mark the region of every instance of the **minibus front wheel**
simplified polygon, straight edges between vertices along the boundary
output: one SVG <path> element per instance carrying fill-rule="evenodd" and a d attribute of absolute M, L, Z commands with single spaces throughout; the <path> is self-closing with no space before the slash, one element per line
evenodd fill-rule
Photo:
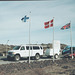
<path fill-rule="evenodd" d="M 21 60 L 20 59 L 20 54 L 19 56 L 18 54 L 14 56 L 14 60 L 17 61 Z"/>

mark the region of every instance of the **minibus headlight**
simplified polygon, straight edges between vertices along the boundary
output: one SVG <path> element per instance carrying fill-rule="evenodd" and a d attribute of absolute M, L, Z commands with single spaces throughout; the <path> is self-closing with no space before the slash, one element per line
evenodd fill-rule
<path fill-rule="evenodd" d="M 17 54 L 14 52 L 12 52 L 12 54 Z"/>

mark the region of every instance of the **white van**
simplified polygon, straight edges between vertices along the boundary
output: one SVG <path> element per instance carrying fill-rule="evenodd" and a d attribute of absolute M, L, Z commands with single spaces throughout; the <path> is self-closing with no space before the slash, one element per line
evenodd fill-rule
<path fill-rule="evenodd" d="M 21 46 L 16 46 L 12 49 L 14 50 L 9 50 L 8 53 L 7 58 L 8 60 L 12 58 L 15 60 L 18 60 L 16 61 L 20 60 L 21 57 L 29 57 L 29 50 L 30 52 L 30 57 L 35 57 L 35 58 L 37 61 L 40 57 L 41 56 L 43 55 L 43 47 L 40 45 L 19 45 Z"/>

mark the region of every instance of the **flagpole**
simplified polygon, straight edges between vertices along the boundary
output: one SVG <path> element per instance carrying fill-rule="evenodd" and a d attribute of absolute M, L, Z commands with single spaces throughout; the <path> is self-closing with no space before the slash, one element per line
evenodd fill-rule
<path fill-rule="evenodd" d="M 73 58 L 73 52 L 72 41 L 72 31 L 71 24 L 71 20 L 70 23 L 70 36 L 71 44 L 71 48 L 72 60 Z"/>
<path fill-rule="evenodd" d="M 30 20 L 29 18 L 29 65 L 30 63 L 30 32 L 31 20 L 30 16 L 31 12 L 30 10 L 29 16 Z"/>
<path fill-rule="evenodd" d="M 53 18 L 53 63 L 54 61 L 54 16 Z"/>

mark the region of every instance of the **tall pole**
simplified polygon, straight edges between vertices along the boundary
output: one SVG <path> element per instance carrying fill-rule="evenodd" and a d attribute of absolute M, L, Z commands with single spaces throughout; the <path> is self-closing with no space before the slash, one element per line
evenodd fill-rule
<path fill-rule="evenodd" d="M 54 61 L 54 16 L 53 18 L 53 63 Z"/>
<path fill-rule="evenodd" d="M 6 47 L 6 57 L 7 55 L 7 44 L 9 40 L 7 40 Z"/>
<path fill-rule="evenodd" d="M 72 41 L 72 31 L 71 24 L 71 20 L 70 23 L 70 36 L 71 44 L 71 48 L 72 60 L 73 58 L 73 52 Z"/>
<path fill-rule="evenodd" d="M 29 17 L 29 65 L 30 63 L 30 32 L 31 20 L 30 16 L 31 12 L 30 10 Z"/>

